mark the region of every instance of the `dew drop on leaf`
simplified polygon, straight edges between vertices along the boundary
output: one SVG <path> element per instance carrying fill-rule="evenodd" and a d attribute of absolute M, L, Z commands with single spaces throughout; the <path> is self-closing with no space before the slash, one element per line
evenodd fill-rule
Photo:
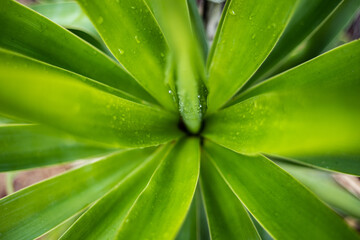
<path fill-rule="evenodd" d="M 120 49 L 118 49 L 119 52 L 122 56 L 124 54 L 124 50 Z"/>
<path fill-rule="evenodd" d="M 139 45 L 140 41 L 137 35 L 135 36 L 135 40 Z"/>
<path fill-rule="evenodd" d="M 231 9 L 230 12 L 231 15 L 235 16 L 236 14 L 236 12 L 235 11 Z"/>

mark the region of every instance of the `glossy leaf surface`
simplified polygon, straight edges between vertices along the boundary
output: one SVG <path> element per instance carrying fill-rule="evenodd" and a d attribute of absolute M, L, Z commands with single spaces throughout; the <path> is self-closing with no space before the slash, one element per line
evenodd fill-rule
<path fill-rule="evenodd" d="M 6 125 L 0 125 L 0 172 L 5 171 L 9 171 L 50 165 L 63 163 L 80 159 L 98 156 L 102 154 L 108 153 L 114 150 L 93 146 L 78 142 L 68 137 L 49 130 L 41 126 L 25 124 L 10 124 Z"/>
<path fill-rule="evenodd" d="M 201 98 L 203 94 L 204 62 L 204 57 L 200 50 L 200 45 L 197 38 L 195 30 L 193 27 L 187 0 L 172 1 L 152 0 L 147 0 L 151 9 L 157 19 L 171 50 L 172 54 L 167 61 L 174 61 L 174 69 L 173 80 L 179 103 L 179 110 L 183 120 L 186 125 L 191 132 L 196 133 L 200 130 L 203 111 L 203 104 L 205 108 L 205 101 Z"/>
<path fill-rule="evenodd" d="M 302 185 L 275 164 L 268 159 L 259 155 L 250 156 L 238 154 L 234 152 L 207 141 L 205 147 L 206 150 L 209 154 L 209 158 L 223 178 L 246 207 L 249 211 L 270 234 L 276 239 L 358 239 L 357 235 L 338 215 L 325 205 Z"/>
<path fill-rule="evenodd" d="M 199 139 L 194 138 L 180 140 L 159 167 L 128 213 L 118 233 L 117 238 L 122 239 L 173 239 L 176 235 L 186 217 L 187 210 L 189 209 L 195 190 L 199 174 L 200 156 Z M 140 225 L 143 228 L 138 232 Z"/>
<path fill-rule="evenodd" d="M 147 5 L 144 1 L 122 0 L 123 1 L 101 0 L 95 0 L 91 1 L 83 0 L 78 0 L 78 2 L 87 14 L 95 26 L 112 53 L 117 59 L 153 97 L 167 109 L 175 111 L 175 103 L 169 91 L 170 89 L 165 80 L 166 58 L 168 51 L 168 47 L 161 31 Z"/>
<path fill-rule="evenodd" d="M 350 154 L 338 152 L 333 154 L 326 154 L 311 156 L 289 156 L 285 158 L 280 158 L 280 160 L 284 160 L 292 162 L 299 164 L 317 168 L 324 170 L 338 172 L 355 175 L 360 176 L 360 156 L 357 154 Z"/>
<path fill-rule="evenodd" d="M 126 151 L 106 158 L 97 162 L 79 168 L 24 189 L 6 197 L 0 200 L 0 209 L 2 217 L 0 221 L 0 230 L 2 239 L 32 239 L 41 235 L 64 221 L 74 215 L 99 198 L 113 187 L 122 179 L 139 165 L 151 153 L 153 149 L 138 150 Z"/>
<path fill-rule="evenodd" d="M 153 102 L 153 98 L 127 73 L 115 62 L 103 53 L 68 31 L 35 12 L 12 0 L 4 0 L 0 2 L 0 27 L 2 32 L 0 36 L 0 47 L 8 49 L 57 66 L 94 79 L 100 82 L 121 90 L 138 98 Z"/>
<path fill-rule="evenodd" d="M 359 218 L 360 216 L 360 199 L 355 196 L 337 183 L 330 173 L 325 172 L 310 168 L 287 163 L 283 162 L 276 162 L 280 167 L 284 169 L 301 182 L 317 195 L 321 199 L 332 207 L 352 216 Z"/>
<path fill-rule="evenodd" d="M 301 44 L 300 49 L 296 49 L 294 53 L 292 53 L 284 63 L 279 66 L 276 72 L 281 72 L 291 68 L 315 57 L 325 51 L 333 48 L 338 45 L 339 38 L 342 32 L 353 20 L 360 7 L 360 0 L 343 0 L 336 8 L 316 30 L 316 31 L 307 38 L 304 43 Z"/>
<path fill-rule="evenodd" d="M 180 230 L 177 235 L 175 239 L 178 240 L 197 240 L 202 238 L 200 238 L 199 229 L 199 223 L 197 211 L 197 203 L 196 194 L 193 199 L 190 207 L 187 213 L 186 219 L 185 220 L 182 225 Z"/>
<path fill-rule="evenodd" d="M 72 134 L 109 145 L 118 146 L 137 147 L 155 145 L 169 141 L 182 135 L 177 128 L 177 117 L 160 109 L 132 102 L 103 91 L 108 89 L 97 83 L 85 78 L 6 51 L 0 51 L 0 59 L 3 63 L 0 67 L 0 111 L 54 127 Z"/>
<path fill-rule="evenodd" d="M 249 83 L 252 83 L 265 78 L 274 73 L 284 64 L 293 51 L 303 43 L 305 39 L 309 38 L 313 33 L 317 31 L 321 24 L 325 22 L 329 15 L 338 7 L 342 0 L 331 0 L 327 1 L 317 0 L 300 0 L 295 12 L 284 33 L 279 41 L 271 53 L 262 65 L 261 67 L 252 78 Z"/>
<path fill-rule="evenodd" d="M 260 239 L 260 238 L 246 210 L 240 201 L 224 181 L 209 158 L 206 153 L 202 156 L 201 173 L 201 188 L 208 220 L 210 232 L 212 239 L 224 240 L 233 239 L 242 239 L 246 240 L 255 239 Z"/>
<path fill-rule="evenodd" d="M 355 153 L 359 151 L 360 133 L 358 126 L 360 119 L 360 68 L 353 68 L 360 63 L 360 41 L 354 41 L 321 56 L 296 68 L 275 77 L 253 88 L 238 97 L 239 102 L 211 116 L 207 120 L 204 135 L 214 141 L 242 153 L 255 153 L 260 152 L 284 156 L 304 156 L 335 153 L 339 151 L 349 153 Z"/>
<path fill-rule="evenodd" d="M 208 76 L 207 85 L 209 90 L 208 101 L 208 112 L 212 113 L 224 105 L 254 73 L 268 55 L 276 43 L 284 29 L 293 11 L 296 1 L 294 0 L 266 1 L 266 2 L 258 0 L 254 1 L 232 0 L 226 4 L 208 60 Z"/>
<path fill-rule="evenodd" d="M 75 1 L 68 2 L 64 1 L 65 2 L 45 3 L 37 3 L 30 5 L 31 9 L 32 9 L 50 19 L 54 22 L 68 29 L 74 29 L 86 32 L 94 37 L 100 41 L 100 37 L 90 20 Z"/>
<path fill-rule="evenodd" d="M 115 239 L 116 234 L 128 212 L 141 192 L 146 186 L 157 167 L 167 155 L 173 146 L 173 144 L 161 148 L 146 159 L 114 188 L 107 194 L 98 201 L 87 211 L 83 215 L 66 233 L 61 239 Z"/>

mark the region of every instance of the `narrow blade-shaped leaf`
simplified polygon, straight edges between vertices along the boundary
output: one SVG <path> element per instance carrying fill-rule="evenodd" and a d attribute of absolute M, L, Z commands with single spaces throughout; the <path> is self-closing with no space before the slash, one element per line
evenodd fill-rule
<path fill-rule="evenodd" d="M 64 235 L 61 239 L 115 239 L 116 234 L 128 212 L 139 195 L 149 181 L 155 170 L 161 162 L 167 155 L 172 148 L 174 144 L 171 144 L 163 147 L 145 160 L 115 187 L 111 191 L 98 201 L 87 211 L 80 218 Z"/>
<path fill-rule="evenodd" d="M 325 205 L 302 185 L 274 163 L 264 157 L 257 155 L 253 156 L 241 155 L 212 143 L 207 141 L 205 146 L 206 150 L 209 154 L 209 158 L 223 178 L 229 186 L 250 212 L 269 233 L 276 239 L 359 239 L 358 235 L 334 212 Z"/>
<path fill-rule="evenodd" d="M 249 82 L 248 85 L 265 78 L 277 72 L 277 71 L 287 60 L 290 55 L 309 37 L 318 30 L 321 25 L 339 5 L 344 0 L 331 0 L 327 1 L 319 0 L 300 0 L 295 12 L 284 33 L 269 56 Z"/>
<path fill-rule="evenodd" d="M 93 157 L 109 153 L 115 149 L 108 149 L 83 143 L 78 142 L 68 137 L 38 125 L 22 124 L 9 124 L 7 125 L 0 125 L 0 172 L 5 171 L 11 171 L 63 163 L 80 159 Z"/>
<path fill-rule="evenodd" d="M 190 206 L 186 218 L 182 225 L 180 230 L 177 235 L 175 239 L 178 240 L 197 240 L 201 239 L 200 236 L 198 226 L 199 221 L 198 220 L 197 211 L 196 200 L 197 200 L 195 195 Z"/>
<path fill-rule="evenodd" d="M 239 103 L 231 106 L 211 116 L 207 120 L 205 128 L 205 136 L 220 144 L 239 152 L 246 153 L 255 153 L 260 152 L 284 156 L 306 156 L 326 154 L 330 155 L 338 152 L 355 154 L 359 151 L 360 133 L 359 125 L 360 119 L 360 68 L 356 67 L 360 64 L 360 41 L 355 41 L 336 49 L 300 66 L 273 78 L 249 90 L 239 97 Z"/>
<path fill-rule="evenodd" d="M 254 73 L 268 55 L 276 43 L 284 29 L 293 11 L 296 1 L 294 0 L 276 0 L 266 1 L 258 0 L 254 1 L 232 0 L 227 2 L 217 32 L 207 63 L 208 67 L 208 76 L 207 85 L 209 90 L 208 101 L 208 112 L 212 113 L 224 105 Z"/>
<path fill-rule="evenodd" d="M 326 154 L 326 153 L 319 155 L 308 156 L 304 155 L 300 156 L 287 156 L 286 158 L 282 157 L 273 156 L 270 158 L 278 159 L 312 167 L 319 168 L 323 170 L 338 172 L 355 175 L 360 176 L 360 154 L 353 154 L 337 152 L 333 154 Z"/>
<path fill-rule="evenodd" d="M 209 230 L 208 228 L 207 219 L 201 194 L 199 182 L 192 202 L 192 203 L 188 212 L 185 220 L 175 239 L 178 240 L 210 240 Z"/>
<path fill-rule="evenodd" d="M 204 58 L 205 60 L 208 54 L 208 48 L 209 48 L 205 30 L 204 25 L 202 18 L 199 13 L 199 11 L 197 5 L 197 0 L 187 0 L 188 2 L 189 11 L 192 24 L 192 28 L 194 33 L 196 36 L 198 41 L 201 48 Z"/>
<path fill-rule="evenodd" d="M 42 15 L 48 18 L 55 23 L 67 29 L 81 38 L 104 52 L 112 57 L 111 53 L 109 51 L 103 42 L 100 36 L 95 28 L 87 16 L 83 11 L 79 5 L 75 1 L 67 2 L 62 1 L 58 2 L 44 3 L 42 2 L 29 5 L 30 8 Z"/>
<path fill-rule="evenodd" d="M 95 0 L 91 1 L 83 0 L 78 0 L 78 2 L 87 14 L 95 26 L 112 53 L 119 61 L 151 95 L 155 98 L 165 107 L 170 110 L 175 110 L 175 103 L 169 91 L 170 89 L 165 80 L 166 56 L 168 49 L 166 42 L 157 23 L 145 2 L 141 0 L 124 0 L 120 1 L 106 0 Z"/>
<path fill-rule="evenodd" d="M 279 166 L 288 172 L 312 191 L 321 199 L 328 204 L 334 208 L 340 211 L 355 217 L 360 218 L 360 199 L 351 193 L 346 189 L 337 183 L 330 173 L 325 172 L 314 169 L 307 167 L 291 164 L 284 162 L 276 162 Z"/>
<path fill-rule="evenodd" d="M 171 79 L 174 83 L 179 103 L 179 110 L 182 117 L 189 130 L 194 133 L 198 132 L 201 126 L 201 122 L 203 113 L 203 106 L 205 102 L 203 98 L 204 86 L 202 82 L 204 75 L 204 59 L 203 54 L 200 49 L 200 45 L 193 28 L 187 0 L 172 1 L 152 0 L 146 0 L 159 23 L 173 55 L 169 56 L 168 61 L 175 61 L 173 79 Z"/>
<path fill-rule="evenodd" d="M 64 221 L 77 213 L 99 198 L 107 192 L 142 162 L 146 159 L 153 149 L 145 149 L 143 150 L 135 150 L 122 152 L 66 173 L 31 186 L 6 197 L 0 200 L 0 210 L 2 217 L 0 221 L 0 231 L 2 239 L 32 239 L 41 235 Z"/>
<path fill-rule="evenodd" d="M 50 240 L 59 239 L 71 226 L 82 214 L 85 211 L 81 211 L 81 212 L 73 216 L 64 222 L 55 227 L 45 234 L 40 237 L 41 240 Z"/>
<path fill-rule="evenodd" d="M 200 150 L 199 139 L 194 138 L 180 140 L 159 167 L 128 213 L 123 222 L 117 236 L 118 239 L 155 239 L 159 240 L 164 239 L 173 239 L 180 228 L 189 208 L 196 188 L 199 172 Z M 141 225 L 141 231 L 138 230 Z"/>
<path fill-rule="evenodd" d="M 234 239 L 241 239 L 245 240 L 256 239 L 261 240 L 245 208 L 233 192 L 227 185 L 219 174 L 211 161 L 205 153 L 202 157 L 201 166 L 201 176 L 200 180 L 202 192 L 209 224 L 210 233 L 213 239 L 223 240 Z"/>
<path fill-rule="evenodd" d="M 0 110 L 10 115 L 17 116 L 50 126 L 84 138 L 115 146 L 137 147 L 155 145 L 166 142 L 178 137 L 182 134 L 177 128 L 177 119 L 175 115 L 160 109 L 128 101 L 103 91 L 104 86 L 80 76 L 27 58 L 7 51 L 0 51 L 0 94 Z"/>
<path fill-rule="evenodd" d="M 68 31 L 35 12 L 12 0 L 4 0 L 0 2 L 0 26 L 1 30 L 0 41 L 0 47 L 15 51 L 37 59 L 66 69 L 91 78 L 144 100 L 154 102 L 153 98 L 127 73 L 115 62 L 103 53 Z"/>
<path fill-rule="evenodd" d="M 43 3 L 37 3 L 30 5 L 31 9 L 32 9 L 50 19 L 54 22 L 68 29 L 74 29 L 82 31 L 92 35 L 92 36 L 98 40 L 102 40 L 88 17 L 82 10 L 80 6 L 75 2 L 65 2 Z"/>
<path fill-rule="evenodd" d="M 300 49 L 296 49 L 294 53 L 291 54 L 283 64 L 281 64 L 274 73 L 279 73 L 298 65 L 317 56 L 323 52 L 338 46 L 340 39 L 339 39 L 343 30 L 351 23 L 354 17 L 359 10 L 360 6 L 360 0 L 343 0 L 337 7 L 333 13 L 328 17 L 314 33 L 309 36 L 301 46 Z"/>

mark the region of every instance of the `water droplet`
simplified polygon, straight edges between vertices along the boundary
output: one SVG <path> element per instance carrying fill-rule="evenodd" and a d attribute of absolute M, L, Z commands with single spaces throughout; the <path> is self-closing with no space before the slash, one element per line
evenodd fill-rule
<path fill-rule="evenodd" d="M 164 57 L 166 55 L 163 53 L 161 53 L 161 57 Z"/>
<path fill-rule="evenodd" d="M 130 8 L 134 10 L 135 8 L 135 6 L 130 6 L 132 7 Z"/>
<path fill-rule="evenodd" d="M 122 56 L 124 54 L 124 50 L 120 49 L 118 49 L 119 52 Z"/>
<path fill-rule="evenodd" d="M 103 17 L 99 17 L 98 20 L 98 24 L 102 24 L 104 20 Z"/>
<path fill-rule="evenodd" d="M 231 9 L 230 12 L 231 15 L 235 16 L 236 14 L 236 12 L 235 11 Z"/>
<path fill-rule="evenodd" d="M 256 34 L 255 33 L 252 35 L 252 39 L 255 39 L 256 38 Z"/>
<path fill-rule="evenodd" d="M 171 90 L 167 91 L 170 93 L 168 94 L 172 94 L 172 91 Z"/>
<path fill-rule="evenodd" d="M 135 36 L 135 40 L 139 45 L 140 41 L 137 35 Z"/>
<path fill-rule="evenodd" d="M 253 15 L 250 15 L 249 18 L 249 20 L 252 20 L 253 19 Z"/>
<path fill-rule="evenodd" d="M 117 118 L 117 116 L 113 116 L 113 119 L 116 120 Z"/>

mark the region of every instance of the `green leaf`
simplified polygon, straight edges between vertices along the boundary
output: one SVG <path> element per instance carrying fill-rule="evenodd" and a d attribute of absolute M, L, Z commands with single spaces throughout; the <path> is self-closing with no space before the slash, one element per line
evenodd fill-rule
<path fill-rule="evenodd" d="M 332 171 L 350 174 L 360 176 L 360 158 L 359 154 L 350 154 L 338 152 L 334 154 L 327 154 L 325 153 L 320 155 L 310 156 L 287 156 L 286 158 L 274 156 L 270 157 L 273 158 L 278 159 L 286 161 L 293 162 L 298 164 L 305 165 L 321 169 L 322 170 Z"/>
<path fill-rule="evenodd" d="M 302 44 L 316 32 L 343 0 L 330 0 L 326 1 L 320 0 L 300 0 L 295 12 L 284 33 L 269 56 L 249 82 L 246 87 L 250 86 L 251 84 L 266 78 L 274 74 L 279 72 L 279 68 L 284 64 L 297 48 L 300 48 Z"/>
<path fill-rule="evenodd" d="M 188 0 L 173 1 L 151 0 L 147 1 L 163 32 L 173 55 L 170 55 L 168 61 L 175 61 L 173 79 L 171 79 L 174 83 L 179 103 L 179 110 L 185 124 L 191 132 L 196 133 L 200 130 L 203 111 L 203 107 L 205 100 L 201 99 L 204 86 L 202 82 L 204 75 L 204 56 L 200 49 L 200 45 L 193 27 L 188 4 Z"/>
<path fill-rule="evenodd" d="M 10 124 L 8 125 L 0 125 L 0 172 L 5 171 L 9 171 L 58 164 L 71 161 L 98 156 L 102 154 L 109 153 L 115 149 L 108 149 L 77 142 L 75 140 L 63 135 L 40 126 L 27 124 Z"/>
<path fill-rule="evenodd" d="M 145 188 L 139 196 L 124 220 L 117 235 L 117 239 L 173 239 L 180 228 L 190 206 L 196 187 L 199 174 L 200 152 L 199 138 L 189 138 L 178 142 L 174 148 L 158 168 Z M 141 225 L 141 231 L 138 230 Z"/>
<path fill-rule="evenodd" d="M 242 239 L 246 240 L 253 239 L 261 239 L 258 234 L 245 208 L 233 192 L 227 185 L 219 174 L 206 153 L 202 156 L 201 169 L 201 175 L 200 182 L 207 215 L 209 223 L 209 227 L 212 239 L 226 240 L 231 239 Z"/>
<path fill-rule="evenodd" d="M 50 240 L 59 239 L 70 227 L 83 213 L 84 212 L 81 212 L 73 216 L 64 222 L 52 229 L 48 232 L 40 237 L 41 240 Z"/>
<path fill-rule="evenodd" d="M 208 44 L 205 30 L 203 21 L 200 15 L 199 16 L 199 11 L 197 5 L 197 0 L 187 0 L 189 9 L 190 19 L 191 17 L 192 27 L 193 31 L 196 36 L 198 41 L 201 48 L 204 59 L 206 59 L 208 54 L 208 48 L 209 48 Z"/>
<path fill-rule="evenodd" d="M 356 67 L 360 64 L 360 41 L 355 41 L 336 49 L 298 67 L 275 77 L 240 95 L 238 99 L 239 103 L 231 106 L 207 118 L 204 135 L 208 138 L 226 147 L 242 153 L 256 153 L 260 152 L 282 156 L 311 156 L 325 154 L 331 155 L 340 152 L 355 154 L 359 153 L 360 130 L 358 126 L 360 121 L 360 68 Z"/>
<path fill-rule="evenodd" d="M 87 165 L 50 179 L 44 181 L 19 191 L 0 200 L 0 210 L 2 218 L 0 220 L 0 231 L 2 239 L 32 239 L 38 237 L 77 213 L 99 198 L 110 190 L 127 175 L 144 161 L 147 156 L 154 150 L 152 149 L 145 149 L 143 150 L 137 150 L 125 151 Z"/>
<path fill-rule="evenodd" d="M 337 7 L 333 13 L 322 23 L 312 35 L 308 37 L 304 43 L 299 47 L 301 49 L 296 49 L 286 61 L 276 72 L 281 72 L 298 65 L 302 63 L 315 57 L 321 53 L 325 51 L 333 48 L 338 45 L 339 37 L 339 33 L 347 27 L 352 21 L 354 17 L 358 11 L 360 7 L 360 0 L 343 0 Z"/>
<path fill-rule="evenodd" d="M 112 57 L 111 53 L 109 51 L 105 45 L 97 31 L 87 16 L 76 2 L 72 2 L 60 1 L 61 2 L 47 3 L 37 3 L 29 5 L 33 10 L 46 17 L 57 24 L 67 29 L 89 43 L 106 53 Z"/>
<path fill-rule="evenodd" d="M 178 240 L 196 240 L 200 239 L 200 234 L 198 234 L 199 229 L 198 228 L 198 221 L 196 201 L 197 201 L 196 196 L 196 194 L 193 199 L 190 207 L 187 213 L 186 219 L 185 220 L 182 225 L 180 230 L 177 235 L 175 239 Z"/>
<path fill-rule="evenodd" d="M 0 111 L 10 115 L 18 116 L 39 123 L 45 124 L 72 134 L 105 144 L 121 147 L 136 147 L 156 145 L 178 138 L 181 134 L 177 127 L 177 116 L 159 109 L 129 101 L 103 91 L 108 89 L 91 80 L 51 66 L 5 51 L 0 51 L 0 94 Z"/>
<path fill-rule="evenodd" d="M 163 147 L 145 160 L 134 170 L 106 195 L 99 200 L 87 211 L 83 214 L 79 220 L 62 236 L 61 240 L 70 239 L 114 239 L 119 228 L 124 219 L 139 195 L 146 186 L 153 174 L 155 170 L 171 150 L 174 144 Z"/>
<path fill-rule="evenodd" d="M 178 240 L 210 240 L 209 232 L 206 215 L 200 189 L 199 182 L 193 199 L 192 203 L 188 212 L 185 220 L 175 239 Z"/>
<path fill-rule="evenodd" d="M 99 41 L 101 40 L 100 36 L 88 17 L 87 16 L 76 2 L 56 2 L 54 3 L 37 3 L 30 6 L 33 10 L 50 19 L 57 24 L 62 26 L 68 29 L 74 29 L 85 32 L 91 35 Z"/>
<path fill-rule="evenodd" d="M 251 213 L 268 232 L 276 239 L 359 239 L 356 233 L 334 212 L 325 205 L 302 185 L 275 164 L 268 159 L 258 155 L 251 156 L 241 155 L 212 143 L 207 141 L 205 144 L 205 150 L 210 154 L 208 158 L 228 185 Z"/>
<path fill-rule="evenodd" d="M 0 3 L 0 26 L 1 30 L 0 41 L 0 47 L 8 49 L 74 72 L 85 76 L 120 90 L 124 93 L 130 94 L 146 101 L 154 102 L 153 98 L 127 73 L 117 63 L 100 51 L 87 43 L 68 31 L 35 12 L 14 1 L 8 0 L 2 0 Z"/>
<path fill-rule="evenodd" d="M 236 0 L 227 1 L 213 44 L 207 63 L 208 73 L 207 85 L 209 90 L 208 101 L 208 113 L 212 113 L 224 105 L 254 73 L 270 52 L 276 43 L 284 29 L 293 11 L 296 1 L 294 0 L 267 1 L 265 2 L 257 0 L 252 1 Z"/>
<path fill-rule="evenodd" d="M 155 98 L 166 108 L 175 111 L 175 103 L 171 94 L 169 94 L 170 89 L 168 85 L 165 81 L 166 57 L 168 50 L 167 44 L 157 23 L 147 5 L 144 1 L 122 0 L 123 1 L 103 0 L 94 0 L 92 1 L 82 0 L 77 1 L 87 14 L 95 26 L 112 53 L 119 61 L 151 95 Z"/>
<path fill-rule="evenodd" d="M 321 199 L 332 207 L 348 214 L 355 217 L 360 218 L 360 200 L 355 196 L 339 185 L 329 173 L 310 168 L 283 162 L 277 162 L 278 165 L 289 173 L 301 182 L 317 195 Z"/>

